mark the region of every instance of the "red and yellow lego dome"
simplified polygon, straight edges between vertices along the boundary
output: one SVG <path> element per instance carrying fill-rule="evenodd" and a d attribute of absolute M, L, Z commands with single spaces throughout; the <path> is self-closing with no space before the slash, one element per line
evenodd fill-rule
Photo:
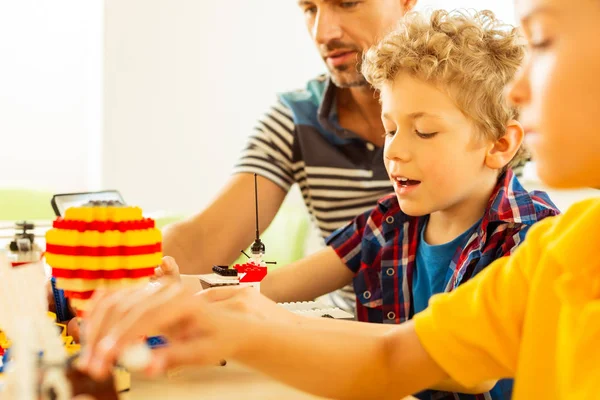
<path fill-rule="evenodd" d="M 117 202 L 95 201 L 80 207 L 69 208 L 66 212 L 64 218 L 59 218 L 54 221 L 53 228 L 46 233 L 46 262 L 52 269 L 52 274 L 56 279 L 57 287 L 65 291 L 65 296 L 70 299 L 72 305 L 78 312 L 79 317 L 86 309 L 87 303 L 94 290 L 101 287 L 118 288 L 147 282 L 154 273 L 154 268 L 160 264 L 162 256 L 161 243 L 161 233 L 156 227 L 153 219 L 143 218 L 141 208 L 125 206 Z"/>

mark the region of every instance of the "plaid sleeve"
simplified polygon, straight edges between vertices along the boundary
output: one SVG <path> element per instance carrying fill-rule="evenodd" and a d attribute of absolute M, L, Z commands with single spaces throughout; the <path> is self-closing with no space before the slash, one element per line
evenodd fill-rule
<path fill-rule="evenodd" d="M 497 258 L 513 254 L 519 245 L 523 243 L 529 231 L 534 225 L 531 223 L 520 223 L 508 229 L 508 233 L 504 238 L 497 254 Z M 538 222 L 548 217 L 559 215 L 560 212 L 550 199 L 547 194 L 543 192 L 534 191 L 530 193 L 534 205 L 535 215 L 534 213 L 535 222 Z"/>
<path fill-rule="evenodd" d="M 340 258 L 352 272 L 357 273 L 361 265 L 361 257 L 362 241 L 366 224 L 373 210 L 368 210 L 355 218 L 346 225 L 333 232 L 326 240 L 326 244 L 332 247 Z"/>
<path fill-rule="evenodd" d="M 295 125 L 293 119 L 291 110 L 281 102 L 277 101 L 258 122 L 245 147 L 239 160 L 235 166 L 233 173 L 256 173 L 272 181 L 287 192 L 294 182 L 292 163 L 292 149 L 294 138 Z"/>

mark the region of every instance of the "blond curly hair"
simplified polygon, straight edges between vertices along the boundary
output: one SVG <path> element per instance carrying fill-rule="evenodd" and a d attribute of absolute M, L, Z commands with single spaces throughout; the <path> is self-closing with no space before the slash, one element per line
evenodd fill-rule
<path fill-rule="evenodd" d="M 524 57 L 525 47 L 517 28 L 501 23 L 490 10 L 476 12 L 435 10 L 430 16 L 415 12 L 408 13 L 395 30 L 366 52 L 362 66 L 362 73 L 370 84 L 378 90 L 386 82 L 393 81 L 401 71 L 444 88 L 464 114 L 471 118 L 481 133 L 493 140 L 503 137 L 508 121 L 519 118 L 518 108 L 510 105 L 504 95 L 504 88 L 514 77 Z M 512 167 L 525 159 L 526 153 L 521 147 L 506 168 Z"/>

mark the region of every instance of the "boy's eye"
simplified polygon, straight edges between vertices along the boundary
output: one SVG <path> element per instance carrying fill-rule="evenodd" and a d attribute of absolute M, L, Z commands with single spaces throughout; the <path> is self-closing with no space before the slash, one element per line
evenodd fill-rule
<path fill-rule="evenodd" d="M 386 131 L 383 136 L 386 137 L 390 137 L 395 135 L 396 131 Z"/>
<path fill-rule="evenodd" d="M 530 47 L 534 50 L 543 50 L 548 48 L 552 45 L 552 41 L 549 39 L 541 41 L 533 42 L 530 43 Z"/>
<path fill-rule="evenodd" d="M 433 138 L 434 136 L 438 134 L 438 132 L 433 132 L 429 133 L 421 132 L 417 130 L 415 130 L 415 132 L 420 138 L 427 139 Z"/>
<path fill-rule="evenodd" d="M 359 4 L 361 2 L 359 1 L 342 1 L 339 6 L 346 9 L 353 8 Z"/>

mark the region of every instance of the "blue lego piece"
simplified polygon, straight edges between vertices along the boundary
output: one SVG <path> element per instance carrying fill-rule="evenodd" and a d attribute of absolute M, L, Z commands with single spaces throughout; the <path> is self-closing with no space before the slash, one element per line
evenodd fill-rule
<path fill-rule="evenodd" d="M 167 345 L 168 343 L 165 337 L 163 336 L 151 336 L 146 339 L 146 341 L 148 345 L 151 349 L 163 347 Z"/>
<path fill-rule="evenodd" d="M 5 349 L 4 354 L 3 354 L 0 366 L 0 373 L 4 372 L 4 369 L 7 365 L 9 361 L 10 355 L 10 347 L 9 349 Z"/>

